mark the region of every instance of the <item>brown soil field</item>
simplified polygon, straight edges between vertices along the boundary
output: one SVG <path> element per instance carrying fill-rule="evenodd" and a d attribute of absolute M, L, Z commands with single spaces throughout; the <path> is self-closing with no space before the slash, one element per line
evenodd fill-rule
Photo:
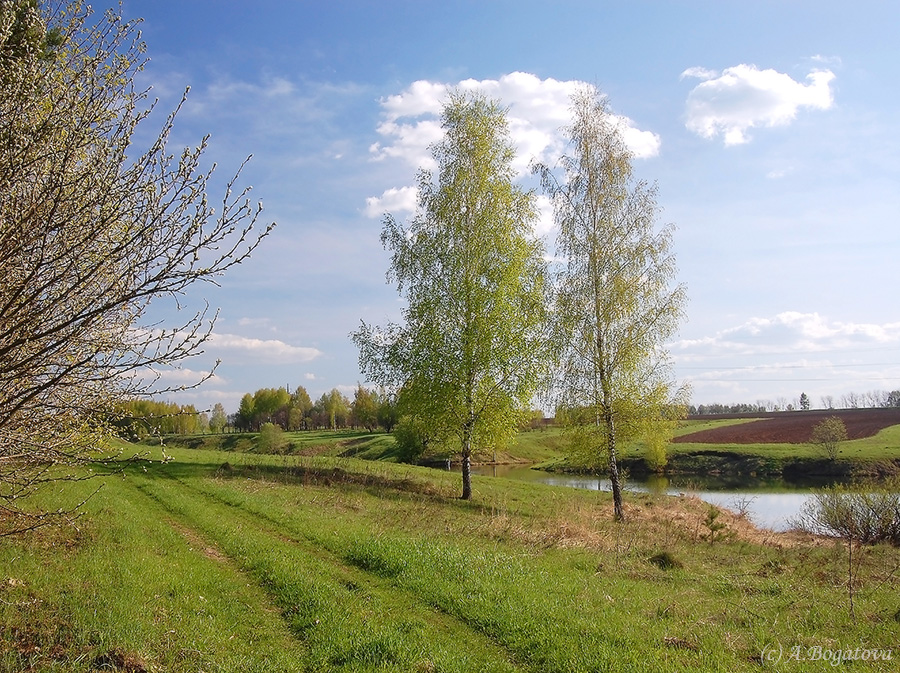
<path fill-rule="evenodd" d="M 678 443 L 731 444 L 781 443 L 809 443 L 813 427 L 827 417 L 836 416 L 844 421 L 849 439 L 857 439 L 872 436 L 884 428 L 900 423 L 900 407 L 887 408 L 798 411 L 755 414 L 734 414 L 690 416 L 688 420 L 706 420 L 739 418 L 756 419 L 750 422 L 705 430 L 677 437 L 673 441 Z"/>

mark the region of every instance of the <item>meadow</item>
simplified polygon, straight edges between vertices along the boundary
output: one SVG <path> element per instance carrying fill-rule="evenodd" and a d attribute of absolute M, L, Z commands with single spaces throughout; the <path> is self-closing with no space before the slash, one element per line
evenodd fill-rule
<path fill-rule="evenodd" d="M 895 671 L 900 623 L 900 550 L 882 545 L 849 549 L 842 541 L 760 531 L 728 512 L 712 515 L 708 505 L 691 498 L 628 494 L 626 524 L 613 524 L 609 494 L 474 477 L 475 498 L 459 501 L 459 475 L 434 469 L 321 455 L 265 455 L 236 451 L 166 448 L 167 461 L 156 448 L 147 461 L 83 482 L 59 484 L 39 495 L 45 505 L 75 504 L 99 487 L 74 524 L 0 542 L 0 671 L 693 671 L 821 671 L 836 657 L 868 657 L 848 664 L 853 670 Z"/>

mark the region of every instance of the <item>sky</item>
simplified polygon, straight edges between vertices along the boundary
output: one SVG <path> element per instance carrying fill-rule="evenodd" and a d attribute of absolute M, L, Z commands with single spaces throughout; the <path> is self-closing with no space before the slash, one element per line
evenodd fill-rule
<path fill-rule="evenodd" d="M 441 139 L 438 115 L 449 91 L 479 89 L 506 107 L 521 185 L 537 187 L 527 167 L 534 159 L 552 163 L 559 155 L 572 92 L 586 82 L 604 92 L 633 152 L 635 174 L 658 187 L 659 223 L 675 225 L 673 249 L 688 296 L 686 320 L 667 346 L 678 382 L 690 383 L 692 402 L 795 404 L 803 392 L 817 408 L 851 393 L 900 389 L 900 317 L 896 263 L 900 245 L 900 50 L 896 38 L 900 4 L 892 2 L 749 1 L 617 2 L 596 1 L 346 1 L 123 0 L 124 18 L 139 18 L 149 60 L 138 81 L 160 102 L 134 141 L 147 143 L 189 86 L 188 99 L 177 117 L 170 148 L 194 146 L 208 133 L 207 162 L 218 165 L 210 199 L 247 156 L 253 155 L 240 180 L 265 207 L 263 219 L 278 225 L 249 260 L 220 279 L 220 286 L 195 287 L 185 299 L 185 311 L 208 302 L 219 314 L 205 352 L 164 377 L 177 385 L 220 366 L 202 387 L 168 396 L 206 409 L 218 402 L 234 413 L 243 394 L 265 387 L 305 387 L 314 399 L 335 386 L 349 397 L 362 382 L 356 348 L 348 336 L 362 321 L 381 325 L 401 319 L 402 299 L 386 278 L 390 260 L 379 239 L 385 212 L 405 221 L 414 214 L 416 170 L 430 167 L 429 144 Z M 543 212 L 535 230 L 552 250 L 554 227 L 545 198 L 538 196 Z"/>

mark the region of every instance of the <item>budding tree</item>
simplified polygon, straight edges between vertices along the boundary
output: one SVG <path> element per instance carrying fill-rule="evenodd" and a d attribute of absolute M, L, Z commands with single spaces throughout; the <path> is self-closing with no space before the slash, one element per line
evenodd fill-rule
<path fill-rule="evenodd" d="M 176 113 L 169 115 L 156 139 L 144 151 L 132 144 L 138 124 L 145 123 L 152 108 L 146 92 L 135 88 L 134 79 L 145 61 L 137 27 L 112 11 L 96 21 L 78 1 L 64 6 L 32 0 L 10 0 L 0 3 L 0 258 L 0 492 L 0 509 L 11 515 L 6 532 L 39 525 L 44 519 L 22 512 L 17 501 L 41 483 L 70 474 L 59 467 L 79 465 L 102 449 L 118 401 L 164 391 L 158 373 L 195 353 L 211 332 L 214 315 L 204 309 L 174 323 L 146 324 L 149 305 L 167 299 L 177 301 L 198 281 L 209 282 L 246 258 L 270 229 L 254 231 L 262 207 L 248 202 L 246 189 L 233 191 L 237 175 L 228 184 L 217 208 L 206 195 L 213 169 L 201 165 L 206 142 L 173 155 L 167 144 Z"/>
<path fill-rule="evenodd" d="M 556 278 L 553 307 L 554 341 L 560 357 L 559 376 L 553 391 L 573 434 L 574 457 L 584 465 L 599 469 L 604 463 L 612 485 L 616 520 L 624 519 L 617 453 L 622 442 L 643 440 L 653 463 L 664 463 L 665 447 L 675 418 L 681 411 L 682 393 L 673 386 L 664 343 L 677 327 L 685 300 L 685 288 L 672 284 L 676 269 L 671 247 L 672 227 L 656 228 L 656 189 L 633 178 L 631 151 L 626 147 L 618 122 L 597 90 L 588 86 L 573 97 L 573 119 L 567 131 L 571 153 L 561 159 L 562 181 L 549 166 L 537 166 L 544 186 L 553 201 L 558 233 L 556 254 L 563 260 Z"/>
<path fill-rule="evenodd" d="M 381 240 L 392 252 L 391 274 L 407 301 L 403 324 L 381 328 L 364 324 L 352 335 L 360 350 L 360 367 L 372 381 L 404 389 L 407 400 L 402 406 L 437 436 L 456 436 L 463 465 L 462 499 L 471 498 L 470 462 L 475 449 L 493 447 L 514 434 L 538 383 L 545 362 L 545 268 L 541 247 L 531 234 L 536 215 L 533 195 L 514 185 L 512 163 L 514 156 L 504 111 L 494 102 L 478 95 L 453 94 L 444 108 L 442 122 L 446 137 L 431 149 L 439 171 L 436 183 L 426 170 L 419 175 L 419 210 L 408 229 L 387 215 Z"/>
<path fill-rule="evenodd" d="M 845 423 L 840 417 L 834 416 L 830 416 L 816 424 L 813 428 L 811 434 L 810 442 L 814 445 L 818 446 L 829 460 L 834 461 L 838 458 L 840 444 L 848 439 L 848 436 Z"/>

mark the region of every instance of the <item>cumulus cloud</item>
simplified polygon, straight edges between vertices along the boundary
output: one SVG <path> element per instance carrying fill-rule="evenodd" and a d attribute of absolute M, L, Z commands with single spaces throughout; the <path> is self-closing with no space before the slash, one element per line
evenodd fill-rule
<path fill-rule="evenodd" d="M 369 197 L 366 199 L 365 214 L 370 217 L 379 217 L 388 212 L 412 212 L 415 208 L 417 200 L 417 191 L 415 187 L 410 186 L 399 188 L 391 188 L 387 190 L 379 197 Z"/>
<path fill-rule="evenodd" d="M 669 345 L 678 376 L 691 382 L 694 400 L 698 402 L 750 402 L 787 396 L 792 397 L 805 392 L 815 400 L 827 395 L 841 395 L 848 392 L 895 388 L 900 365 L 887 363 L 894 355 L 884 355 L 885 351 L 895 351 L 900 345 L 900 323 L 856 323 L 831 320 L 817 313 L 789 311 L 769 317 L 756 317 L 703 338 L 682 340 Z"/>
<path fill-rule="evenodd" d="M 724 353 L 743 354 L 779 353 L 794 349 L 815 352 L 866 346 L 874 347 L 900 343 L 900 323 L 873 324 L 869 323 L 848 323 L 830 320 L 816 312 L 810 313 L 787 311 L 771 317 L 754 317 L 742 324 L 719 331 L 715 335 L 699 339 L 679 341 L 671 345 L 673 353 L 716 355 Z"/>
<path fill-rule="evenodd" d="M 398 159 L 415 168 L 436 169 L 428 147 L 443 137 L 439 116 L 450 91 L 478 91 L 493 99 L 499 100 L 506 108 L 511 140 L 517 149 L 513 167 L 520 177 L 528 174 L 532 161 L 552 163 L 564 147 L 562 129 L 570 120 L 571 95 L 586 83 L 575 80 L 541 79 L 531 73 L 513 72 L 496 79 L 475 80 L 469 79 L 454 83 L 416 81 L 399 94 L 381 100 L 382 120 L 377 128 L 382 140 L 369 147 L 373 160 Z M 637 128 L 632 119 L 616 115 L 615 120 L 628 146 L 638 159 L 658 155 L 661 143 L 658 134 Z M 365 211 L 370 216 L 379 215 L 386 211 L 413 210 L 415 206 L 414 190 L 410 187 L 388 189 L 381 197 L 368 198 Z M 385 207 L 393 200 L 392 208 Z"/>
<path fill-rule="evenodd" d="M 771 69 L 760 70 L 754 65 L 740 64 L 718 72 L 699 67 L 688 68 L 681 76 L 703 79 L 688 95 L 686 107 L 686 127 L 704 138 L 723 137 L 725 145 L 734 145 L 749 142 L 749 129 L 757 127 L 770 127 L 786 125 L 794 120 L 800 108 L 827 109 L 834 103 L 831 83 L 835 76 L 829 69 L 814 70 L 806 78 L 806 84 L 796 81 L 788 75 Z"/>
<path fill-rule="evenodd" d="M 315 359 L 323 354 L 317 348 L 294 346 L 279 340 L 267 340 L 243 337 L 238 335 L 214 333 L 210 336 L 209 345 L 218 352 L 238 354 L 255 361 L 284 364 L 307 362 Z"/>

